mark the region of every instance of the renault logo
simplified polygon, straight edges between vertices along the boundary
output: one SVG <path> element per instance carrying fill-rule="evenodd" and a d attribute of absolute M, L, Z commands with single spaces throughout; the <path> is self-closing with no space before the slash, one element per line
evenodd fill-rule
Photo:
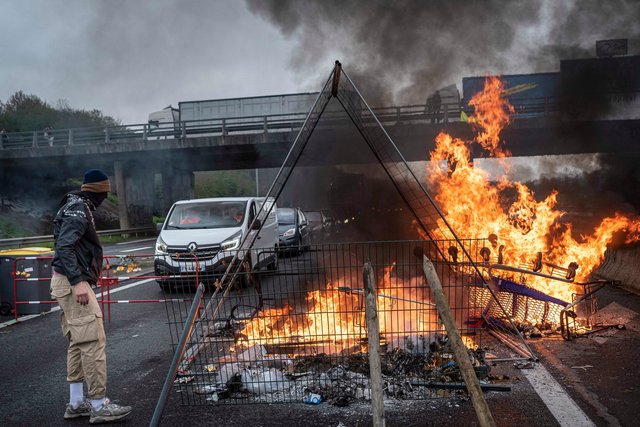
<path fill-rule="evenodd" d="M 187 245 L 187 250 L 188 248 L 189 252 L 193 253 L 197 250 L 198 246 L 197 243 L 193 242 L 192 242 Z"/>

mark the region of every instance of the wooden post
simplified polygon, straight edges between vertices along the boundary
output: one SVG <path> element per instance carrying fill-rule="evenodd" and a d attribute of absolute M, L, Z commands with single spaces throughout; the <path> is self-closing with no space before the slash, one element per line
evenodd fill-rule
<path fill-rule="evenodd" d="M 457 362 L 468 391 L 480 425 L 484 427 L 495 426 L 494 420 L 487 404 L 485 400 L 477 377 L 469 359 L 466 347 L 462 340 L 446 297 L 432 262 L 423 254 L 423 270 L 430 287 L 438 309 L 439 315 L 447 331 L 456 362 Z"/>
<path fill-rule="evenodd" d="M 375 288 L 373 270 L 370 263 L 366 262 L 364 266 L 363 276 L 365 300 L 365 310 L 367 329 L 370 373 L 371 395 L 372 401 L 373 423 L 373 427 L 385 427 L 384 403 L 381 368 L 379 333 L 379 323 L 377 311 L 377 294 Z"/>

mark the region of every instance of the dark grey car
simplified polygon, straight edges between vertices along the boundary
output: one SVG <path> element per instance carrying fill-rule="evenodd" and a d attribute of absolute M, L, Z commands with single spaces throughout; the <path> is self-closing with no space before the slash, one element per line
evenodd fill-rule
<path fill-rule="evenodd" d="M 298 208 L 277 208 L 278 229 L 279 239 L 279 249 L 283 252 L 292 252 L 298 254 L 309 249 L 311 242 L 311 236 L 308 222 L 303 212 Z"/>

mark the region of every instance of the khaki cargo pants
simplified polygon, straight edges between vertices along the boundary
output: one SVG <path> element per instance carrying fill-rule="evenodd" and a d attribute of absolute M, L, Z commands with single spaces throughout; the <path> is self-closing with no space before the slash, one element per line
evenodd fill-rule
<path fill-rule="evenodd" d="M 63 334 L 69 341 L 67 357 L 67 381 L 73 383 L 86 381 L 88 389 L 87 395 L 91 399 L 99 399 L 106 396 L 107 377 L 105 348 L 106 340 L 101 309 L 93 292 L 89 292 L 89 303 L 84 306 L 78 303 L 72 291 L 72 287 L 66 277 L 55 273 L 51 281 L 51 294 L 58 302 L 61 308 L 61 325 Z"/>

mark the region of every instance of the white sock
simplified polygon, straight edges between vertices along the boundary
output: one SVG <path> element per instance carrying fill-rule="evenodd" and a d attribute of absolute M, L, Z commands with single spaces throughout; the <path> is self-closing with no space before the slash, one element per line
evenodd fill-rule
<path fill-rule="evenodd" d="M 94 410 L 97 410 L 101 408 L 104 403 L 106 399 L 107 398 L 102 398 L 100 399 L 91 399 L 91 404 Z"/>
<path fill-rule="evenodd" d="M 78 382 L 76 383 L 70 383 L 70 399 L 69 404 L 75 409 L 82 403 L 84 399 L 83 386 L 83 382 Z"/>

